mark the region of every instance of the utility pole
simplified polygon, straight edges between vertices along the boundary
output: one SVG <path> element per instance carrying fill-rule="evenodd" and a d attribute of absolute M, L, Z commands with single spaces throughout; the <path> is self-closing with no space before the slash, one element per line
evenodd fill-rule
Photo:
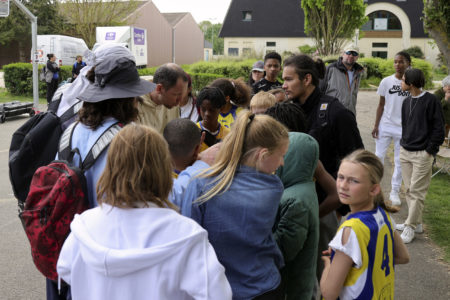
<path fill-rule="evenodd" d="M 33 74 L 32 78 L 33 90 L 33 98 L 34 108 L 37 109 L 39 103 L 38 84 L 38 63 L 37 42 L 37 17 L 32 14 L 19 0 L 13 0 L 16 5 L 24 12 L 31 22 L 32 32 L 31 30 L 32 36 L 32 60 Z"/>

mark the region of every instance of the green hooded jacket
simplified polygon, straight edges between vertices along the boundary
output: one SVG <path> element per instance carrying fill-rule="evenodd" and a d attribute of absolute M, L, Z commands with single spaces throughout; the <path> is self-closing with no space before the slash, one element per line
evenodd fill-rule
<path fill-rule="evenodd" d="M 313 291 L 315 280 L 319 233 L 318 201 L 313 177 L 319 157 L 319 147 L 315 139 L 305 133 L 291 132 L 289 136 L 289 148 L 284 159 L 284 166 L 277 169 L 277 174 L 283 183 L 285 189 L 280 203 L 273 231 L 275 239 L 285 259 L 285 267 L 281 270 L 282 282 L 288 300 L 293 299 L 311 299 Z"/>

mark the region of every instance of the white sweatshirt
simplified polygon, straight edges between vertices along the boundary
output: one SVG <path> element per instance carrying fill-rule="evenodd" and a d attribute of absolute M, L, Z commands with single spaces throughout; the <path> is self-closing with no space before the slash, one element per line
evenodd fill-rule
<path fill-rule="evenodd" d="M 71 225 L 71 233 L 64 243 L 57 265 L 58 275 L 71 286 L 72 299 L 131 299 L 135 300 L 140 299 L 231 299 L 231 288 L 225 276 L 224 269 L 218 261 L 215 252 L 207 239 L 207 232 L 191 219 L 182 216 L 170 209 L 153 207 L 145 208 L 121 209 L 104 204 L 76 216 Z"/>

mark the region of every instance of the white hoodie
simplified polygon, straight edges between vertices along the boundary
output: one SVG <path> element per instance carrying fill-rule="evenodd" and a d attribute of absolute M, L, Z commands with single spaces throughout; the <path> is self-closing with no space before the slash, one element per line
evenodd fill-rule
<path fill-rule="evenodd" d="M 71 233 L 64 243 L 57 265 L 57 270 L 60 277 L 71 286 L 72 299 L 121 299 L 177 299 L 231 299 L 231 288 L 225 276 L 224 269 L 218 261 L 214 250 L 208 241 L 207 232 L 191 219 L 182 216 L 170 209 L 153 207 L 145 208 L 121 209 L 104 204 L 76 216 L 71 224 Z"/>

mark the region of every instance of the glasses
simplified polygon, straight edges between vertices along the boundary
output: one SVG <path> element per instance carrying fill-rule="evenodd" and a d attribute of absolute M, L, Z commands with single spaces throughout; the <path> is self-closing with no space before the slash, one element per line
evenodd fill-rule
<path fill-rule="evenodd" d="M 347 55 L 358 56 L 359 55 L 358 52 L 354 51 L 346 51 L 345 54 Z"/>

